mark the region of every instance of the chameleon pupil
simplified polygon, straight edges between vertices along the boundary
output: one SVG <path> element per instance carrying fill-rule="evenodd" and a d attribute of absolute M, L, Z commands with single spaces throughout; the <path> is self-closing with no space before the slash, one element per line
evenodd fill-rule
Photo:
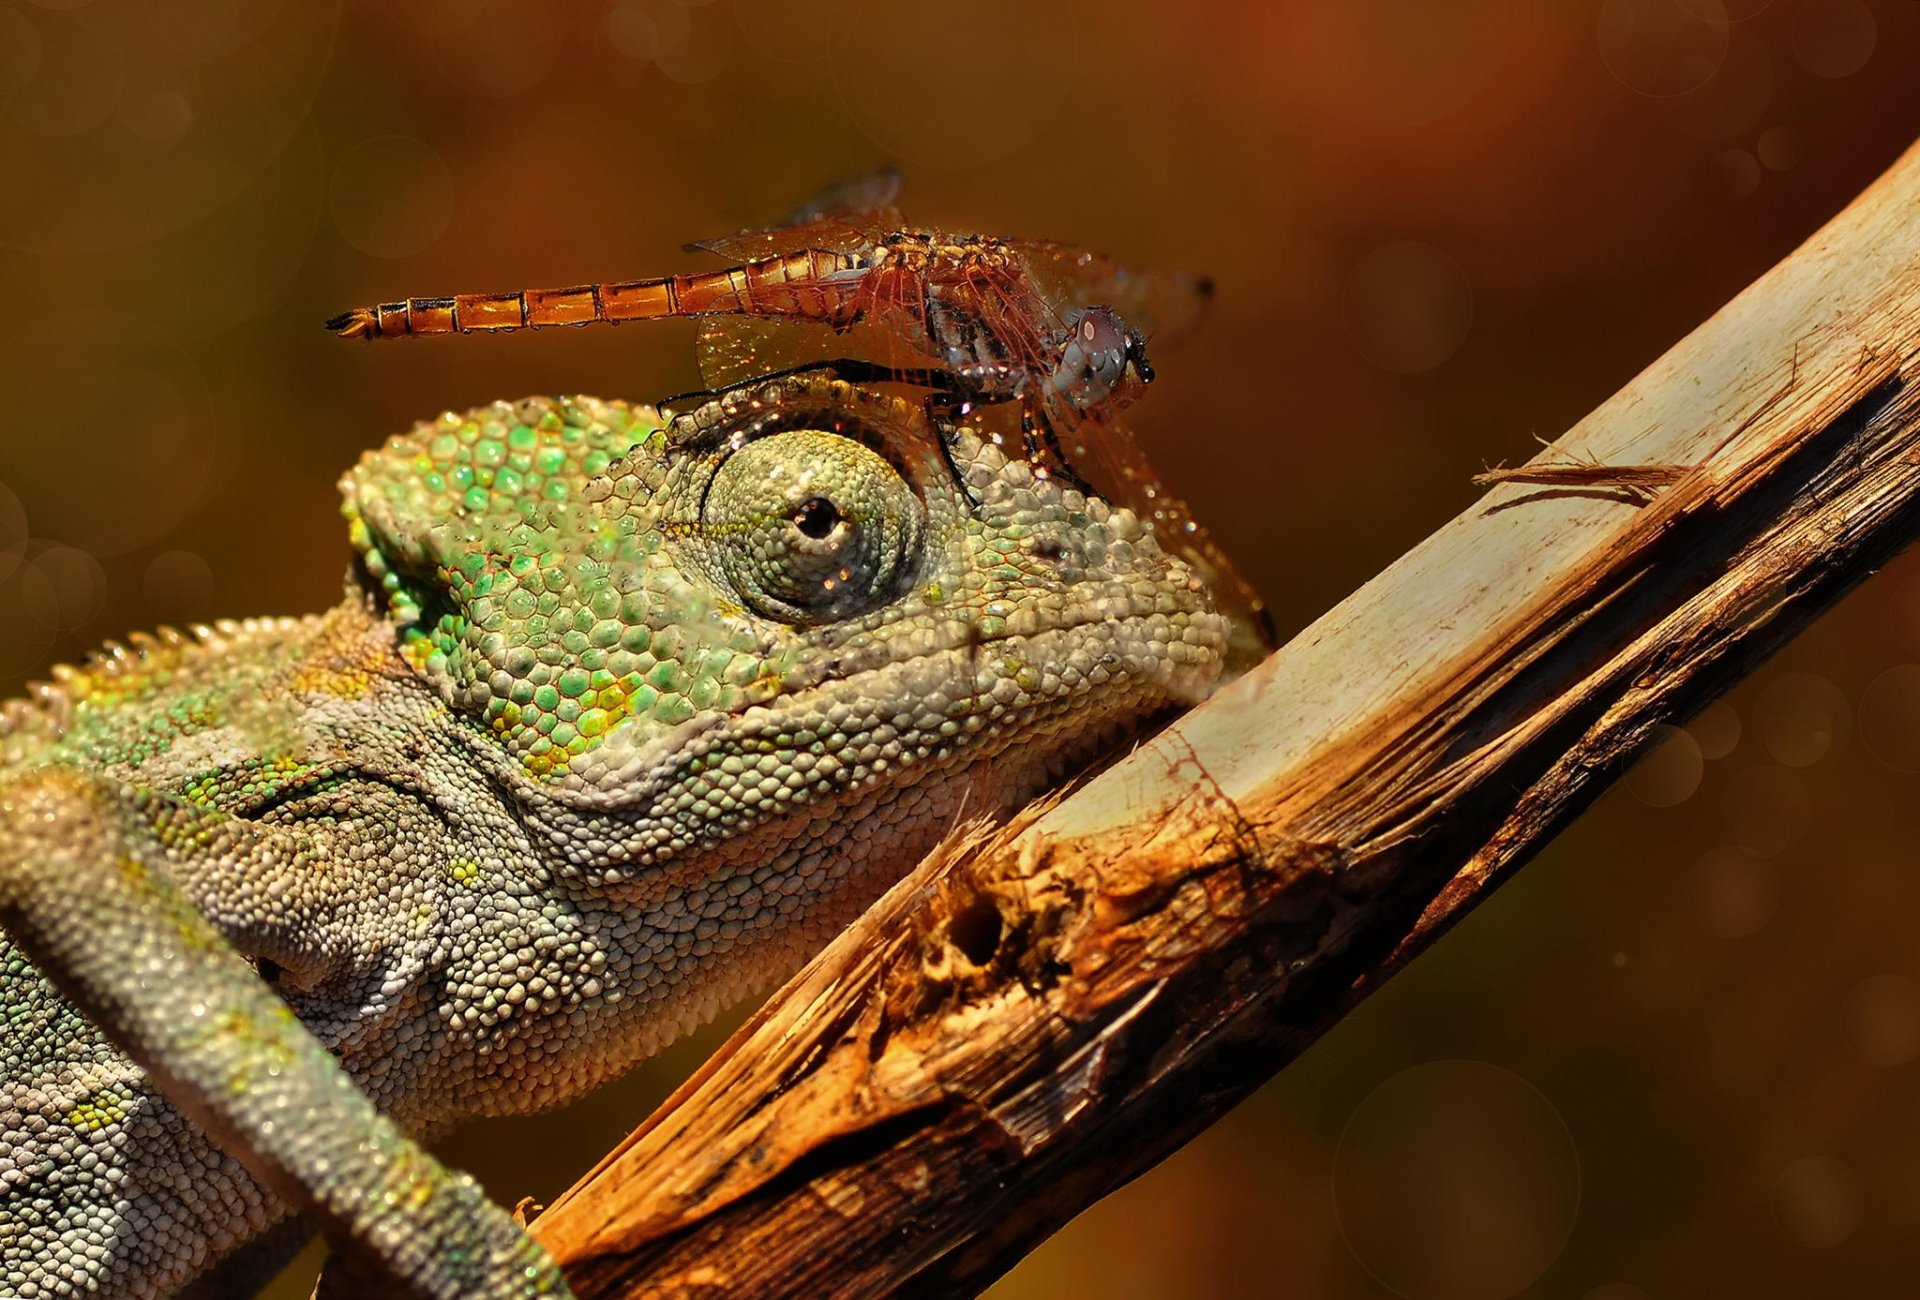
<path fill-rule="evenodd" d="M 840 521 L 840 511 L 830 502 L 816 496 L 803 503 L 794 514 L 794 522 L 802 534 L 817 541 L 828 537 Z"/>

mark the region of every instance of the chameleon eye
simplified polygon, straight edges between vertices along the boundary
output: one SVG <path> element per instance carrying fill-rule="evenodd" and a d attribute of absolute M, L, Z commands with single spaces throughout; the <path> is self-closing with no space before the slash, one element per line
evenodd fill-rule
<path fill-rule="evenodd" d="M 916 493 L 884 457 L 848 437 L 819 430 L 797 429 L 758 439 L 733 452 L 716 472 L 701 510 L 701 531 L 717 551 L 722 572 L 744 605 L 762 616 L 793 624 L 814 624 L 851 617 L 885 603 L 899 593 L 919 561 L 925 512 Z"/>

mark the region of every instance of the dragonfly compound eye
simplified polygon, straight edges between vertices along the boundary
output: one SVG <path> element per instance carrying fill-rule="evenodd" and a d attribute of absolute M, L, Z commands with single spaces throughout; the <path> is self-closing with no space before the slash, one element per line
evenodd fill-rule
<path fill-rule="evenodd" d="M 1054 385 L 1074 408 L 1084 410 L 1107 401 L 1122 383 L 1131 354 L 1131 340 L 1134 336 L 1116 312 L 1104 307 L 1088 307 L 1067 313 L 1064 322 L 1068 328 Z"/>
<path fill-rule="evenodd" d="M 702 508 L 700 533 L 717 552 L 720 571 L 742 604 L 759 615 L 789 624 L 808 625 L 843 619 L 882 605 L 899 594 L 919 564 L 925 513 L 918 495 L 883 456 L 848 437 L 819 430 L 797 429 L 758 439 L 733 452 L 716 471 Z"/>

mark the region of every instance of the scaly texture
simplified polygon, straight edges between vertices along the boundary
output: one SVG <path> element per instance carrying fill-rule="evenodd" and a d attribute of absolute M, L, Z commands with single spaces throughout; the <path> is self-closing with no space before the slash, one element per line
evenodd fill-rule
<path fill-rule="evenodd" d="M 223 1284 L 268 1267 L 292 1234 L 261 1235 L 295 1208 L 423 1294 L 535 1294 L 559 1285 L 510 1235 L 420 1239 L 473 1213 L 471 1183 L 428 1163 L 405 1140 L 467 1117 L 558 1105 L 609 1079 L 740 995 L 784 973 L 964 817 L 1016 805 L 1164 706 L 1198 697 L 1217 677 L 1230 627 L 1200 582 L 1129 513 L 1036 474 L 976 429 L 935 427 L 921 407 L 814 373 L 747 386 L 676 415 L 584 398 L 500 404 L 421 425 L 366 457 L 342 484 L 357 558 L 345 603 L 325 616 L 232 624 L 113 647 L 0 716 L 0 967 L 0 1293 L 22 1297 L 172 1294 L 224 1260 Z M 386 1165 L 346 1168 L 369 1151 L 390 1153 Z"/>

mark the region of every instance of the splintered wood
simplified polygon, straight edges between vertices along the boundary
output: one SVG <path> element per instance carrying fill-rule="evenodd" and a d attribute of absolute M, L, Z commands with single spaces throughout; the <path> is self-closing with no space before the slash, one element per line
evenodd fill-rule
<path fill-rule="evenodd" d="M 1066 798 L 998 831 L 970 831 L 920 867 L 774 997 L 710 1063 L 534 1226 L 584 1296 L 851 1296 L 976 1293 L 1073 1214 L 1182 1144 L 1293 1057 L 1542 845 L 1623 769 L 1657 724 L 1685 717 L 1732 683 L 1920 530 L 1920 151 L 1914 151 L 1822 231 L 1523 469 L 1499 472 L 1492 491 L 1226 691 Z"/>

